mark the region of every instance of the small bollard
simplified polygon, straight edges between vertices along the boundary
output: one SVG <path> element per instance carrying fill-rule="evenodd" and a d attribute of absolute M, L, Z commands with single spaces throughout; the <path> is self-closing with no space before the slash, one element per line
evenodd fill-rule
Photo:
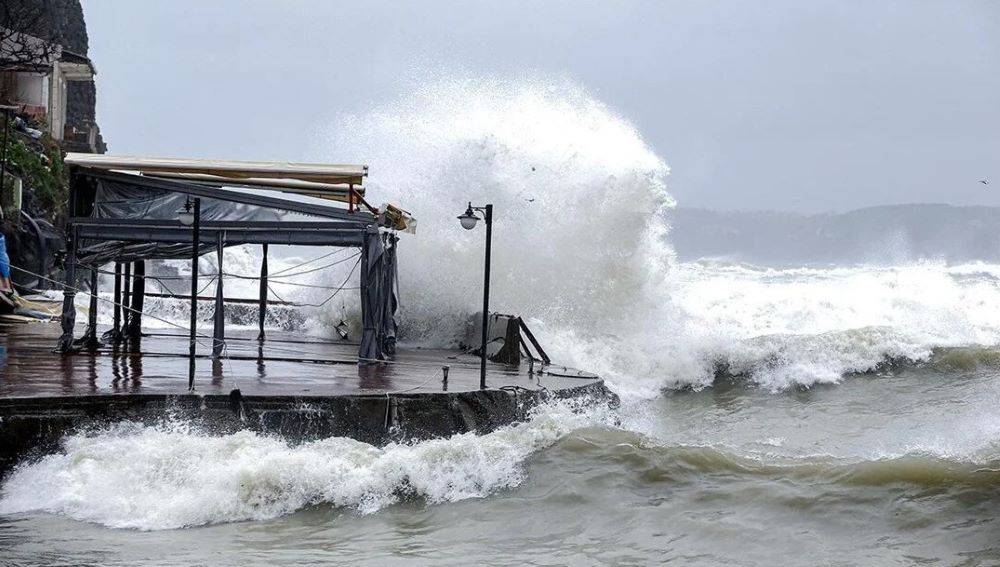
<path fill-rule="evenodd" d="M 442 366 L 443 378 L 442 383 L 443 391 L 448 391 L 448 376 L 450 367 L 447 365 Z"/>

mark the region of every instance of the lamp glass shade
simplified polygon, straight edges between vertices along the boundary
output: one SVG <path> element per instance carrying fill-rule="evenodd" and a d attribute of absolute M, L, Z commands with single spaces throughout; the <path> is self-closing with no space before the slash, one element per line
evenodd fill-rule
<path fill-rule="evenodd" d="M 178 219 L 183 225 L 187 226 L 191 226 L 194 222 L 194 212 L 187 210 L 183 210 L 178 212 Z"/>
<path fill-rule="evenodd" d="M 479 219 L 475 214 L 472 208 L 470 203 L 466 211 L 461 215 L 457 217 L 460 221 L 461 225 L 464 229 L 469 230 L 473 229 L 476 225 Z"/>
<path fill-rule="evenodd" d="M 461 223 L 461 225 L 464 229 L 469 230 L 474 229 L 479 219 L 474 215 L 462 215 L 458 217 Z"/>

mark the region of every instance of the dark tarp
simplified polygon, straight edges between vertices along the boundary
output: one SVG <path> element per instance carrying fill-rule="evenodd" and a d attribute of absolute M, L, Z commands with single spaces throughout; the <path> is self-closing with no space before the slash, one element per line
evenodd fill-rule
<path fill-rule="evenodd" d="M 390 355 L 395 354 L 395 350 L 397 326 L 395 319 L 395 315 L 398 305 L 398 282 L 397 259 L 397 248 L 399 238 L 391 234 L 384 234 L 384 249 L 382 294 L 383 302 L 383 308 L 381 320 L 381 342 L 384 353 Z"/>
<path fill-rule="evenodd" d="M 105 179 L 96 179 L 97 186 L 92 218 L 177 220 L 177 212 L 183 208 L 188 198 L 186 194 Z M 247 204 L 201 197 L 201 219 L 205 221 L 222 220 L 259 221 L 278 220 L 280 216 L 273 210 Z"/>
<path fill-rule="evenodd" d="M 68 252 L 66 263 L 66 288 L 59 350 L 69 351 L 72 345 L 75 310 L 73 303 L 77 264 L 94 267 L 110 261 L 131 262 L 152 259 L 173 259 L 190 258 L 193 252 L 191 238 L 178 222 L 178 215 L 191 195 L 201 194 L 201 222 L 206 223 L 262 223 L 257 227 L 202 227 L 202 240 L 199 244 L 199 255 L 219 250 L 220 246 L 253 240 L 242 233 L 262 234 L 278 243 L 294 239 L 317 245 L 362 246 L 361 292 L 363 329 L 359 358 L 363 360 L 380 360 L 394 352 L 396 331 L 395 314 L 398 301 L 396 275 L 396 236 L 381 234 L 372 215 L 362 211 L 349 212 L 337 207 L 270 197 L 263 195 L 233 191 L 220 187 L 198 187 L 157 179 L 109 172 L 98 175 L 84 174 L 93 184 L 93 207 L 80 212 L 91 217 L 71 226 L 74 244 Z M 224 309 L 218 307 L 223 295 L 221 280 L 216 288 L 215 355 L 224 347 Z M 146 240 L 125 240 L 124 234 L 141 234 L 155 229 L 162 231 Z M 123 240 L 102 239 L 102 230 L 110 235 Z M 287 223 L 288 229 L 270 225 Z M 108 219 L 106 228 L 101 223 L 101 219 Z M 314 228 L 313 221 L 324 221 Z M 173 232 L 182 236 L 174 241 Z"/>
<path fill-rule="evenodd" d="M 380 338 L 379 338 L 384 308 L 384 300 L 382 294 L 384 283 L 383 266 L 385 250 L 377 230 L 373 229 L 365 234 L 365 243 L 362 250 L 361 279 L 362 323 L 363 328 L 359 351 L 359 357 L 364 363 L 384 359 L 384 355 Z"/>
<path fill-rule="evenodd" d="M 186 194 L 105 179 L 98 178 L 92 218 L 159 220 L 177 221 L 178 212 L 183 209 L 188 199 Z M 77 254 L 79 262 L 86 264 L 101 263 L 111 260 L 131 261 L 139 259 L 181 259 L 190 257 L 192 244 L 188 242 L 172 244 L 82 240 Z M 281 215 L 275 210 L 253 205 L 203 197 L 201 201 L 201 221 L 281 221 Z M 201 243 L 199 253 L 204 254 L 215 250 L 214 243 Z"/>
<path fill-rule="evenodd" d="M 398 305 L 397 284 L 397 264 L 396 247 L 398 238 L 390 234 L 379 235 L 377 231 L 368 234 L 362 256 L 363 271 L 361 285 L 363 330 L 359 356 L 365 362 L 384 359 L 386 355 L 394 355 L 397 329 L 395 314 Z"/>

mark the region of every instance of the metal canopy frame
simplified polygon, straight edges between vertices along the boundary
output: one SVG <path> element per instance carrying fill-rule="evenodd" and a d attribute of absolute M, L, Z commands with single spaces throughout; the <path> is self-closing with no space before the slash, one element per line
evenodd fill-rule
<path fill-rule="evenodd" d="M 226 246 L 249 244 L 275 244 L 321 246 L 358 247 L 363 246 L 367 224 L 363 225 L 345 222 L 299 222 L 295 223 L 240 221 L 202 221 L 199 232 L 199 244 L 216 245 L 219 233 L 224 234 Z M 69 220 L 77 229 L 79 239 L 132 242 L 150 242 L 168 244 L 187 244 L 192 242 L 191 228 L 176 222 L 157 220 L 96 219 L 88 217 L 78 217 Z"/>
<path fill-rule="evenodd" d="M 263 245 L 260 293 L 259 340 L 264 342 L 264 317 L 268 301 L 267 248 L 269 244 L 348 247 L 360 248 L 363 335 L 359 362 L 384 358 L 382 343 L 390 334 L 394 342 L 396 300 L 394 286 L 396 237 L 381 232 L 375 214 L 353 207 L 355 198 L 364 200 L 352 185 L 348 190 L 350 209 L 269 195 L 229 188 L 241 185 L 240 171 L 228 172 L 226 179 L 208 180 L 200 176 L 166 178 L 156 173 L 145 174 L 110 170 L 113 158 L 93 167 L 81 158 L 76 164 L 70 159 L 70 192 L 67 227 L 66 284 L 59 352 L 72 353 L 82 347 L 92 351 L 100 347 L 96 327 L 96 267 L 90 266 L 91 304 L 85 337 L 74 342 L 77 268 L 82 259 L 97 264 L 115 261 L 117 273 L 128 273 L 130 264 L 135 263 L 135 281 L 123 286 L 116 274 L 116 309 L 122 307 L 122 316 L 132 313 L 138 324 L 129 323 L 106 334 L 116 344 L 124 341 L 127 348 L 141 337 L 141 311 L 145 280 L 144 262 L 149 258 L 194 257 L 216 250 L 220 259 L 224 247 L 247 244 Z M 195 220 L 194 227 L 183 225 L 179 219 L 134 218 L 101 218 L 95 217 L 95 198 L 101 181 L 194 197 L 197 212 L 201 198 L 316 217 L 314 221 L 228 220 Z M 213 356 L 221 356 L 225 339 L 222 286 L 224 276 L 217 277 Z M 305 184 L 300 187 L 276 187 L 292 176 L 274 180 L 276 186 L 271 186 L 257 176 L 251 181 L 261 189 L 296 193 L 316 189 Z M 367 174 L 367 166 L 327 166 L 335 167 L 356 167 L 359 174 Z M 193 281 L 192 314 L 197 302 Z"/>

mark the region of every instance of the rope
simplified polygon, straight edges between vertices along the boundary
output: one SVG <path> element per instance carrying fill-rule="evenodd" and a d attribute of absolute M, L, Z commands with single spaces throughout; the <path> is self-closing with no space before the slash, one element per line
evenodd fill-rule
<path fill-rule="evenodd" d="M 161 281 L 159 276 L 146 276 L 144 275 L 139 277 L 156 281 L 166 293 L 175 299 L 189 299 L 188 295 L 179 295 L 174 292 Z M 207 282 L 201 289 L 197 291 L 196 295 L 200 296 L 218 279 L 218 273 L 214 274 L 205 274 L 210 276 Z M 89 264 L 78 264 L 84 269 L 110 275 L 115 275 L 115 272 L 104 270 Z M 175 278 L 178 279 L 189 279 L 187 278 Z"/>
<path fill-rule="evenodd" d="M 303 284 L 299 283 L 278 281 L 279 282 L 272 282 L 276 285 L 283 285 L 308 288 L 331 290 L 346 289 L 360 289 L 360 286 L 346 286 L 344 287 L 328 286 L 312 284 Z"/>
<path fill-rule="evenodd" d="M 289 273 L 281 275 L 269 275 L 267 279 L 281 279 L 293 277 L 297 277 L 303 275 L 316 272 L 343 263 L 360 256 L 360 252 L 355 254 L 328 264 L 307 270 L 293 273 Z M 247 275 L 224 272 L 224 275 L 240 279 L 257 280 L 261 280 L 260 276 L 247 276 Z M 278 283 L 283 283 L 279 281 Z"/>
<path fill-rule="evenodd" d="M 334 292 L 319 304 L 304 304 L 312 307 L 319 308 L 324 306 L 328 303 L 344 289 L 360 289 L 360 286 L 350 288 L 345 285 L 352 277 L 355 271 L 360 264 L 361 260 L 360 257 L 339 287 L 336 288 Z"/>
<path fill-rule="evenodd" d="M 433 379 L 438 376 L 437 371 L 434 371 L 420 384 L 407 389 L 398 390 L 386 392 L 386 395 L 393 394 L 399 394 L 409 392 L 421 388 Z"/>
<path fill-rule="evenodd" d="M 180 277 L 182 276 L 163 276 L 145 275 L 141 278 L 154 281 L 160 285 L 165 290 L 170 291 L 163 280 L 186 280 L 190 278 Z M 77 264 L 87 270 L 92 270 L 98 273 L 113 276 L 117 274 L 114 271 L 104 270 L 96 268 L 91 265 L 83 264 Z"/>
<path fill-rule="evenodd" d="M 340 253 L 348 249 L 349 248 L 343 247 L 344 248 L 339 248 L 329 253 L 283 269 L 271 274 L 271 276 L 276 276 L 297 268 L 307 265 L 311 263 Z"/>
<path fill-rule="evenodd" d="M 269 283 L 266 286 L 269 292 L 272 294 L 279 300 L 286 303 L 290 303 L 280 295 L 274 291 L 274 290 Z"/>
<path fill-rule="evenodd" d="M 190 331 L 190 329 L 163 318 L 131 308 L 131 307 L 109 299 L 103 298 L 98 295 L 68 284 L 64 282 L 60 282 L 12 264 L 9 267 L 36 277 L 62 287 L 76 292 L 119 307 L 124 310 L 150 318 L 166 324 L 186 331 Z M 198 337 L 212 339 L 214 344 L 214 337 L 200 334 L 195 330 L 195 343 L 204 346 L 209 346 L 197 340 Z"/>
<path fill-rule="evenodd" d="M 103 298 L 96 294 L 68 284 L 47 277 L 12 264 L 11 268 L 52 283 L 65 289 L 72 290 L 76 292 L 119 307 L 130 312 L 140 314 L 151 319 L 159 321 L 173 327 L 190 332 L 189 328 L 151 314 L 143 312 L 109 299 Z M 223 350 L 221 357 L 226 365 L 228 374 L 233 378 L 234 385 L 238 385 L 238 376 L 233 372 L 227 342 L 223 340 L 219 340 L 212 336 L 201 334 L 195 330 L 195 343 L 204 347 L 210 346 L 196 339 L 200 338 L 211 339 L 213 347 L 216 342 L 222 342 Z M 436 371 L 428 374 L 427 378 L 419 384 L 409 388 L 384 392 L 387 398 L 387 417 L 388 419 L 389 396 L 393 394 L 400 394 L 420 389 L 436 377 Z M 388 360 L 381 360 L 358 357 L 358 361 L 383 363 L 407 366 L 421 367 L 424 365 Z M 268 345 L 269 350 L 281 352 L 288 352 L 302 355 L 302 349 L 281 348 Z M 351 275 L 360 263 L 360 258 L 351 272 Z"/>
<path fill-rule="evenodd" d="M 185 280 L 190 278 L 179 276 L 163 276 L 145 275 L 144 278 L 147 279 L 159 281 L 164 280 Z M 114 271 L 99 269 L 101 268 L 95 268 L 91 265 L 80 263 L 78 265 L 89 270 L 94 270 L 102 274 L 111 275 L 115 275 Z"/>
<path fill-rule="evenodd" d="M 197 291 L 196 296 L 201 296 L 204 291 L 206 291 L 217 278 L 217 276 L 212 276 L 206 284 L 206 285 L 201 288 L 201 289 Z"/>
<path fill-rule="evenodd" d="M 103 298 L 98 295 L 67 284 L 30 271 L 12 264 L 10 267 L 39 278 L 48 281 L 65 289 L 70 289 L 87 296 L 94 297 L 98 300 L 118 306 L 133 313 L 139 313 L 144 316 L 159 321 L 189 332 L 192 330 L 188 328 L 151 314 L 139 311 L 114 301 Z M 233 372 L 232 365 L 228 351 L 228 343 L 223 339 L 217 339 L 213 336 L 211 337 L 199 333 L 194 329 L 195 338 L 193 340 L 194 344 L 208 348 L 208 345 L 198 340 L 199 337 L 212 340 L 212 347 L 214 351 L 214 344 L 221 343 L 223 347 L 221 357 L 226 367 L 228 375 L 232 378 L 234 386 L 238 388 L 239 378 L 237 374 Z"/>
<path fill-rule="evenodd" d="M 421 384 L 406 389 L 384 392 L 386 399 L 386 411 L 384 423 L 384 429 L 389 430 L 389 420 L 391 404 L 391 395 L 401 394 L 415 390 L 420 389 L 437 376 L 436 371 L 429 374 L 429 376 Z"/>
<path fill-rule="evenodd" d="M 346 287 L 346 283 L 350 280 L 361 261 L 359 257 L 358 262 L 357 262 L 339 287 L 327 287 L 327 289 L 334 289 L 335 291 L 323 301 L 319 303 L 298 303 L 297 306 L 319 308 L 324 306 L 332 300 L 338 294 L 345 289 L 360 289 L 360 287 Z M 272 288 L 269 282 L 266 289 L 282 302 L 291 303 L 285 299 Z M 275 282 L 279 284 L 284 282 Z"/>

